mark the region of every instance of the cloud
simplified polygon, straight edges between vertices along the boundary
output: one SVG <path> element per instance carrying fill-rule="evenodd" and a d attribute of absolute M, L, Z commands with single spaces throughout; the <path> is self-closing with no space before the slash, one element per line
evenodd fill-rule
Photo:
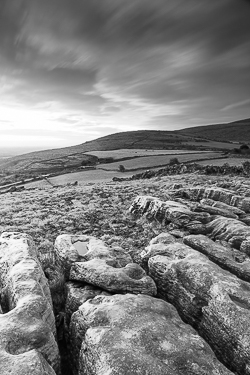
<path fill-rule="evenodd" d="M 88 128 L 88 124 L 96 128 L 100 135 L 111 129 L 122 130 L 135 129 L 150 125 L 154 128 L 200 125 L 195 119 L 200 119 L 201 123 L 224 120 L 224 111 L 235 121 L 237 116 L 249 118 L 250 112 L 244 102 L 250 95 L 250 28 L 249 24 L 250 6 L 248 1 L 223 0 L 211 2 L 203 0 L 46 0 L 2 0 L 0 11 L 0 88 L 3 104 L 7 108 L 24 108 L 28 110 L 38 109 L 47 113 L 53 123 L 61 122 L 62 129 L 68 129 L 71 125 L 72 133 L 77 129 Z M 78 117 L 70 117 L 75 111 Z"/>
<path fill-rule="evenodd" d="M 231 104 L 221 109 L 223 111 L 228 111 L 228 110 L 243 106 L 245 106 L 245 105 L 250 103 L 250 99 L 248 99 L 235 103 Z"/>

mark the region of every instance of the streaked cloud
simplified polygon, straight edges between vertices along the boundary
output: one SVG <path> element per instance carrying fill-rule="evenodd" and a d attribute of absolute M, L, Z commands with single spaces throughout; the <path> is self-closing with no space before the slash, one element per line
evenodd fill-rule
<path fill-rule="evenodd" d="M 88 0 L 2 0 L 0 11 L 0 86 L 1 104 L 0 121 L 7 121 L 21 131 L 26 128 L 40 130 L 60 132 L 60 145 L 79 143 L 113 132 L 146 128 L 171 130 L 187 126 L 194 126 L 216 122 L 231 121 L 250 116 L 249 104 L 250 90 L 250 5 L 248 1 L 223 0 L 212 2 L 201 0 Z"/>

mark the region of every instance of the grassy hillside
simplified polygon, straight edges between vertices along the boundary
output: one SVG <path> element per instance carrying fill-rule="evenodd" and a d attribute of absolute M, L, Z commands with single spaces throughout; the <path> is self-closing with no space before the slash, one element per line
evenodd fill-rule
<path fill-rule="evenodd" d="M 53 246 L 55 239 L 59 234 L 68 233 L 93 235 L 103 239 L 108 244 L 118 244 L 130 252 L 141 251 L 147 245 L 151 238 L 162 232 L 161 225 L 148 223 L 144 218 L 136 220 L 129 214 L 128 210 L 134 198 L 139 195 L 152 195 L 163 200 L 168 200 L 170 192 L 175 184 L 182 184 L 186 182 L 191 186 L 198 183 L 205 185 L 208 177 L 193 174 L 189 175 L 168 176 L 158 179 L 123 182 L 117 183 L 113 182 L 96 184 L 89 186 L 81 186 L 53 188 L 49 187 L 41 190 L 24 191 L 19 193 L 9 193 L 1 196 L 0 207 L 1 214 L 0 231 L 15 231 L 28 233 L 33 237 L 41 254 L 46 254 Z M 209 176 L 209 184 L 214 180 L 214 184 L 231 178 L 226 176 Z"/>
<path fill-rule="evenodd" d="M 179 149 L 200 150 L 212 150 L 231 149 L 236 146 L 228 141 L 250 142 L 250 119 L 233 122 L 235 123 L 214 125 L 183 129 L 179 131 L 161 131 L 149 130 L 135 131 L 116 133 L 74 146 L 70 147 L 34 152 L 17 156 L 7 159 L 0 159 L 0 172 L 17 173 L 47 173 L 56 172 L 79 166 L 86 161 L 92 151 L 104 151 L 124 149 L 138 149 L 175 150 Z M 84 153 L 88 152 L 88 156 Z"/>
<path fill-rule="evenodd" d="M 198 137 L 202 137 L 206 139 L 214 140 L 218 141 L 222 141 L 241 142 L 250 143 L 250 118 L 226 124 L 221 124 L 202 126 L 183 129 L 176 132 L 177 134 Z"/>

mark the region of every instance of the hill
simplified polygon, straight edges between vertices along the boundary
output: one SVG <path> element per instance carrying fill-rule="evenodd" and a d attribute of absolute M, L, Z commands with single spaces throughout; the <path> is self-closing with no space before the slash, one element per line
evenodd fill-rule
<path fill-rule="evenodd" d="M 196 137 L 201 137 L 206 139 L 220 141 L 239 142 L 243 142 L 250 143 L 250 118 L 246 119 L 229 123 L 223 124 L 208 125 L 196 127 L 182 129 L 176 132 L 178 134 L 184 136 L 184 135 Z"/>
<path fill-rule="evenodd" d="M 177 131 L 165 131 L 149 130 L 122 132 L 113 134 L 106 136 L 74 146 L 63 148 L 33 152 L 5 159 L 0 160 L 0 171 L 3 173 L 28 173 L 48 173 L 61 171 L 76 167 L 95 163 L 96 159 L 91 157 L 91 151 L 105 151 L 117 149 L 149 149 L 168 150 L 185 149 L 198 151 L 199 150 L 219 150 L 232 149 L 236 146 L 232 142 L 250 142 L 250 119 L 246 119 L 227 124 L 220 124 L 182 129 Z"/>

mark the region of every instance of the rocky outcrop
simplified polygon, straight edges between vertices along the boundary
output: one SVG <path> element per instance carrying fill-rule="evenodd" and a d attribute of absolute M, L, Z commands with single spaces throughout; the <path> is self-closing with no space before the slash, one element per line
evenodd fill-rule
<path fill-rule="evenodd" d="M 235 215 L 239 216 L 245 213 L 244 212 L 244 211 L 236 207 L 228 205 L 228 204 L 218 201 L 216 201 L 212 199 L 206 198 L 208 199 L 203 199 L 199 202 L 203 205 L 208 205 L 217 208 L 221 209 L 226 212 L 231 213 Z"/>
<path fill-rule="evenodd" d="M 155 281 L 158 289 L 158 295 L 162 298 L 173 304 L 185 321 L 194 326 L 201 335 L 210 345 L 220 359 L 233 371 L 237 372 L 237 374 L 246 375 L 250 373 L 250 329 L 249 325 L 250 313 L 250 285 L 246 282 L 239 279 L 235 276 L 224 270 L 212 262 L 204 255 L 184 244 L 182 244 L 176 243 L 167 245 L 167 250 L 164 256 L 158 255 L 149 259 L 149 273 Z"/>
<path fill-rule="evenodd" d="M 125 294 L 127 295 L 100 296 L 88 301 L 81 305 L 78 311 L 73 314 L 70 327 L 71 333 L 71 345 L 73 365 L 73 374 L 100 375 L 129 375 L 144 375 L 148 374 L 155 375 L 201 375 L 227 375 L 231 374 L 216 358 L 208 345 L 190 326 L 182 322 L 176 310 L 169 304 L 164 301 L 143 295 Z"/>
<path fill-rule="evenodd" d="M 237 219 L 238 219 L 238 216 L 234 213 L 229 210 L 224 209 L 219 207 L 213 206 L 215 205 L 211 205 L 205 204 L 204 202 L 201 204 L 196 204 L 196 206 L 194 208 L 194 212 L 206 212 L 210 214 L 211 215 L 218 216 L 218 215 L 230 218 Z"/>
<path fill-rule="evenodd" d="M 40 375 L 55 374 L 54 369 L 58 374 L 60 367 L 60 363 L 58 349 L 55 339 L 56 331 L 51 298 L 48 283 L 37 259 L 37 254 L 33 241 L 28 235 L 19 233 L 6 233 L 1 234 L 0 241 L 0 284 L 1 304 L 3 312 L 0 316 L 0 353 L 1 375 L 10 374 L 27 375 L 31 374 Z"/>
<path fill-rule="evenodd" d="M 224 268 L 243 280 L 250 282 L 250 258 L 245 254 L 233 248 L 223 246 L 220 244 L 213 241 L 207 237 L 203 235 L 191 235 L 184 237 L 183 242 L 187 245 L 200 252 L 204 254 L 211 260 L 222 268 Z M 247 246 L 250 246 L 249 242 Z"/>
<path fill-rule="evenodd" d="M 198 201 L 202 199 L 207 198 L 211 199 L 215 201 L 219 201 L 228 205 L 236 207 L 243 211 L 247 213 L 250 212 L 250 198 L 235 194 L 233 191 L 217 187 L 195 187 L 191 188 L 185 189 L 180 189 L 179 194 L 187 198 Z"/>
<path fill-rule="evenodd" d="M 155 220 L 161 224 L 166 225 L 170 223 L 174 224 L 176 228 L 179 228 L 190 231 L 192 233 L 206 233 L 206 225 L 211 219 L 209 213 L 203 212 L 200 213 L 191 211 L 188 207 L 181 203 L 173 201 L 169 201 L 163 202 L 156 198 L 148 196 L 138 196 L 133 202 L 130 208 L 131 213 L 137 216 L 141 215 L 145 215 L 148 220 Z"/>

